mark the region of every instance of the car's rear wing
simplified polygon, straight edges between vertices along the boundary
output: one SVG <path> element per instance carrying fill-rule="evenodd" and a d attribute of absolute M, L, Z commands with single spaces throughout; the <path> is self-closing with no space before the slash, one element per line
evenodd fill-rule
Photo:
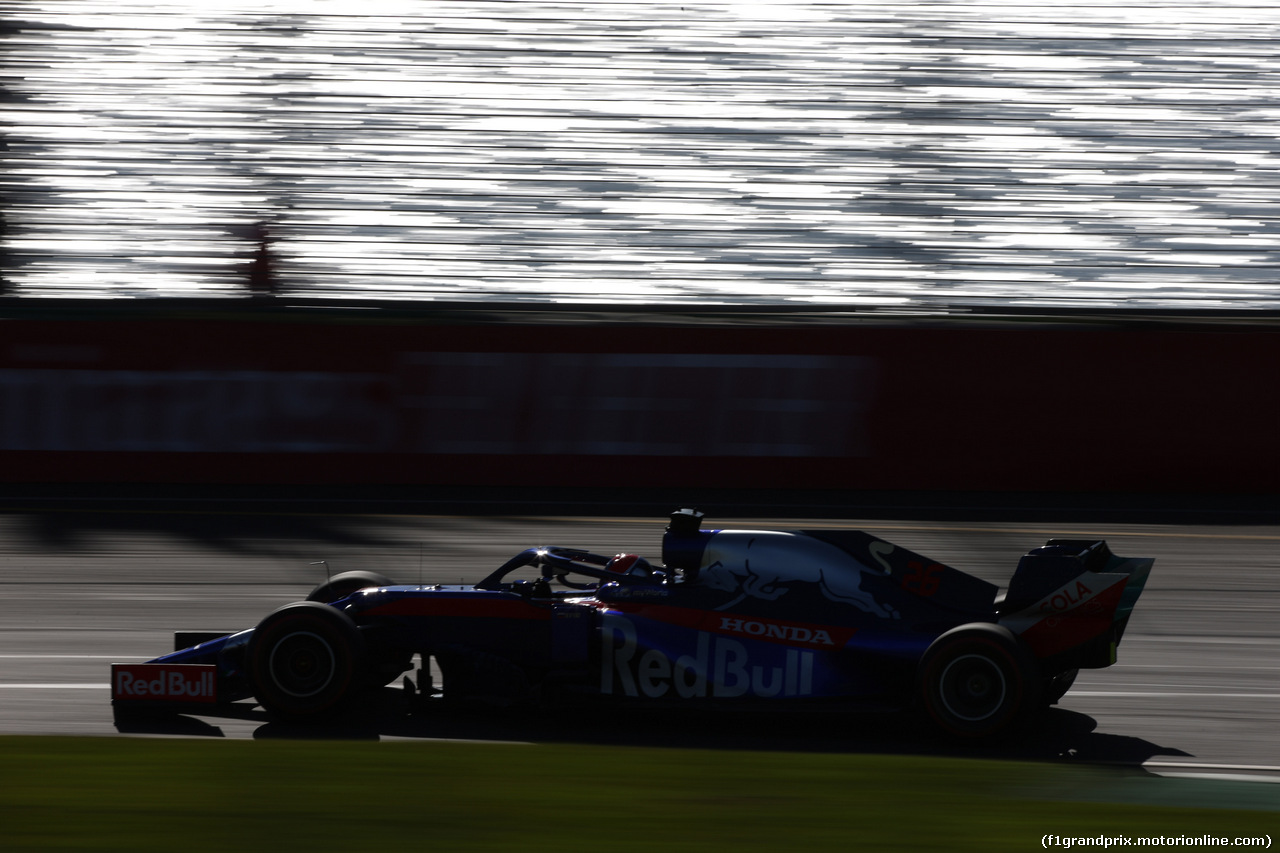
<path fill-rule="evenodd" d="M 1047 672 L 1075 668 L 1101 668 L 1112 664 L 1132 610 L 1144 587 L 1154 561 L 1150 558 L 1123 558 L 1112 553 L 1104 540 L 1053 539 L 1022 557 L 1007 590 L 996 602 L 999 622 L 1024 639 Z"/>

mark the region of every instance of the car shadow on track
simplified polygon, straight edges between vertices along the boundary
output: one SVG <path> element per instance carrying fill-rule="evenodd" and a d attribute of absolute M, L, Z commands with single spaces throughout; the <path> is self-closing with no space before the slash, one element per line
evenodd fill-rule
<path fill-rule="evenodd" d="M 117 729 L 122 733 L 222 737 L 220 722 L 256 725 L 251 734 L 256 739 L 443 740 L 537 743 L 571 743 L 654 748 L 951 756 L 1109 764 L 1137 766 L 1156 756 L 1189 756 L 1186 752 L 1134 737 L 1097 732 L 1096 720 L 1084 714 L 1054 707 L 1040 714 L 1023 729 L 997 742 L 962 743 L 938 733 L 911 712 L 871 713 L 685 710 L 591 705 L 560 709 L 471 707 L 456 710 L 433 702 L 425 709 L 412 709 L 402 689 L 386 688 L 370 695 L 348 714 L 333 720 L 302 725 L 274 721 L 250 702 L 235 703 L 215 715 L 117 716 Z"/>

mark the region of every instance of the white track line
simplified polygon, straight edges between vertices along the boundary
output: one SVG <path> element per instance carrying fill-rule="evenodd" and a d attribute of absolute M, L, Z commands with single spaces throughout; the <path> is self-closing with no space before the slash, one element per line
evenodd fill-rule
<path fill-rule="evenodd" d="M 1280 699 L 1280 692 L 1252 693 L 1193 692 L 1185 691 L 1079 691 L 1073 690 L 1068 692 L 1067 697 L 1092 698 L 1104 698 L 1108 697 L 1125 698 L 1143 697 L 1158 698 L 1219 698 Z"/>
<path fill-rule="evenodd" d="M 81 654 L 45 654 L 0 654 L 0 659 L 41 659 L 60 660 L 64 659 L 83 660 L 109 660 L 120 663 L 123 659 L 134 657 L 130 655 L 103 655 Z"/>

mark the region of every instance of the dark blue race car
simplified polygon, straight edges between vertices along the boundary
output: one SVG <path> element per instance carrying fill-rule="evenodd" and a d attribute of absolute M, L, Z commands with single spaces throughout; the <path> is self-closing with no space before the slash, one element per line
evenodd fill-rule
<path fill-rule="evenodd" d="M 607 557 L 565 547 L 528 548 L 476 585 L 398 585 L 374 573 L 350 572 L 334 576 L 302 601 L 284 606 L 247 631 L 219 636 L 177 634 L 178 651 L 146 663 L 113 665 L 112 698 L 117 708 L 195 710 L 252 697 L 275 719 L 302 721 L 325 717 L 409 671 L 404 684 L 425 703 L 563 701 L 592 697 L 651 704 L 734 703 L 921 707 L 942 730 L 965 737 L 995 736 L 1067 692 L 1078 669 L 1109 667 L 1154 560 L 1113 556 L 1103 541 L 1054 539 L 1024 555 L 1003 594 L 996 586 L 862 532 L 843 530 L 703 530 L 701 512 L 674 512 L 663 539 L 661 566 L 629 554 Z"/>

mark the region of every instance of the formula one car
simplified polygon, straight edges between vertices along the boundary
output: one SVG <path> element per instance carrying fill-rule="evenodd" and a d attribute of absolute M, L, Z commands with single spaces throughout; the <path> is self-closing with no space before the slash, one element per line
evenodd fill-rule
<path fill-rule="evenodd" d="M 405 687 L 420 703 L 562 701 L 591 698 L 654 704 L 755 703 L 765 706 L 919 706 L 944 732 L 975 739 L 998 735 L 1065 693 L 1079 669 L 1109 667 L 1154 560 L 1114 556 L 1104 541 L 1053 539 L 1023 556 L 1006 590 L 862 532 L 847 530 L 703 530 L 701 513 L 686 509 L 673 514 L 663 539 L 661 566 L 634 555 L 601 556 L 566 547 L 530 547 L 475 585 L 398 585 L 370 572 L 336 574 L 303 600 L 273 611 L 254 628 L 222 636 L 176 635 L 180 650 L 144 664 L 115 664 L 112 673 L 112 700 L 117 708 L 196 710 L 252 697 L 275 719 L 306 721 L 330 715 L 369 689 L 389 684 L 418 664 L 417 683 L 406 676 Z M 430 661 L 441 675 L 442 689 L 435 687 Z"/>

